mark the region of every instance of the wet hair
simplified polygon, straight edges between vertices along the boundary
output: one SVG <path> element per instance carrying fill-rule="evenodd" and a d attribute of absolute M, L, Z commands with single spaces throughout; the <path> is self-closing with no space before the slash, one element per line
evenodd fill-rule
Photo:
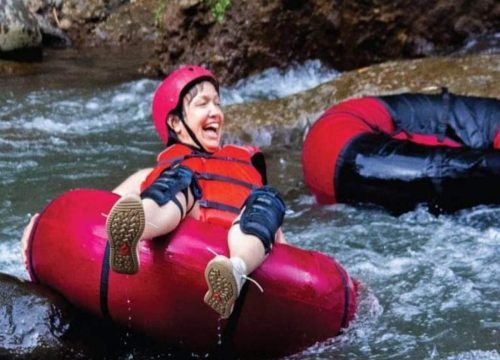
<path fill-rule="evenodd" d="M 186 101 L 185 100 L 189 103 L 193 100 L 196 95 L 203 90 L 204 85 L 206 81 L 202 81 L 202 82 L 197 83 L 189 89 L 182 99 L 182 102 Z"/>
<path fill-rule="evenodd" d="M 166 123 L 167 121 L 168 136 L 167 147 L 171 145 L 179 142 L 177 136 L 173 130 L 168 124 L 168 120 L 171 115 L 177 116 L 181 120 L 185 118 L 184 104 L 184 100 L 187 100 L 188 105 L 195 98 L 198 93 L 202 91 L 205 83 L 211 83 L 215 88 L 219 95 L 219 85 L 213 78 L 209 77 L 202 77 L 187 85 L 181 92 L 179 102 L 176 108 L 167 116 Z"/>
<path fill-rule="evenodd" d="M 205 83 L 208 82 L 212 84 L 215 88 L 219 95 L 219 86 L 217 82 L 213 78 L 209 77 L 202 77 L 187 85 L 182 91 L 180 95 L 179 102 L 176 108 L 173 112 L 176 115 L 183 115 L 184 111 L 183 106 L 185 98 L 189 104 L 198 93 L 202 91 Z"/>

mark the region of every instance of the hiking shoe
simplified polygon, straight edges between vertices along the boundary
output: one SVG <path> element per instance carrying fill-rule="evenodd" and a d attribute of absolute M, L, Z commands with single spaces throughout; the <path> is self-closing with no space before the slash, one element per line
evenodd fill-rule
<path fill-rule="evenodd" d="M 144 211 L 140 197 L 136 195 L 126 195 L 117 201 L 109 213 L 106 223 L 106 229 L 110 246 L 110 267 L 116 272 L 126 274 L 133 274 L 137 273 L 139 269 L 138 244 L 140 238 L 144 230 L 145 224 L 145 216 Z"/>
<path fill-rule="evenodd" d="M 204 301 L 220 315 L 223 319 L 227 319 L 230 315 L 232 311 L 243 282 L 242 274 L 236 274 L 232 263 L 229 258 L 221 255 L 216 255 L 207 265 L 205 272 L 205 278 L 209 289 L 204 298 Z"/>

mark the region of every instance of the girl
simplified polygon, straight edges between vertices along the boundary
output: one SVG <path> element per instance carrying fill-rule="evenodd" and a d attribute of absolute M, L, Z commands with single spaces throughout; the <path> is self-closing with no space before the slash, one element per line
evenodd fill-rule
<path fill-rule="evenodd" d="M 229 229 L 228 236 L 229 258 L 218 254 L 207 264 L 205 274 L 208 290 L 203 300 L 224 318 L 229 317 L 245 280 L 264 261 L 274 242 L 285 242 L 280 228 L 286 207 L 277 191 L 266 185 L 266 170 L 262 153 L 254 146 L 221 145 L 224 117 L 220 105 L 218 82 L 210 71 L 198 66 L 184 66 L 170 74 L 158 87 L 153 98 L 153 118 L 156 129 L 167 148 L 159 154 L 157 166 L 153 169 L 146 169 L 133 174 L 113 191 L 123 196 L 112 208 L 107 220 L 106 227 L 111 251 L 110 264 L 113 271 L 129 274 L 139 272 L 139 259 L 137 253 L 137 245 L 140 240 L 152 238 L 169 233 L 187 216 L 223 226 Z"/>

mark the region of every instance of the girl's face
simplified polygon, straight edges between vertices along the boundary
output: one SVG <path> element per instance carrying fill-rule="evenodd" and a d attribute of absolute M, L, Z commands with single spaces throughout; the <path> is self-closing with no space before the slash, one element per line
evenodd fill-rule
<path fill-rule="evenodd" d="M 185 121 L 206 151 L 213 152 L 217 150 L 220 145 L 224 120 L 224 116 L 221 110 L 219 96 L 213 84 L 207 81 L 196 85 L 183 99 L 183 108 Z M 169 125 L 177 135 L 179 141 L 186 144 L 198 147 L 187 131 L 180 119 L 174 116 L 169 118 Z"/>

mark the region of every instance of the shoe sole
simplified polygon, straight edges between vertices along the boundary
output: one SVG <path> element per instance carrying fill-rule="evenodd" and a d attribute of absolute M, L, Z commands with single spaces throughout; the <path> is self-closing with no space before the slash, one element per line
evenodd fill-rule
<path fill-rule="evenodd" d="M 204 301 L 224 319 L 228 318 L 233 310 L 234 304 L 237 298 L 237 285 L 234 277 L 230 260 L 225 257 L 217 256 L 208 264 L 205 273 L 205 278 L 209 288 L 208 292 L 205 294 Z"/>
<path fill-rule="evenodd" d="M 110 267 L 116 272 L 126 274 L 134 274 L 138 272 L 139 266 L 139 261 L 137 247 L 138 242 L 144 230 L 145 224 L 145 219 L 144 210 L 140 198 L 134 195 L 121 198 L 113 207 L 110 212 L 106 224 L 106 229 L 110 246 Z"/>

